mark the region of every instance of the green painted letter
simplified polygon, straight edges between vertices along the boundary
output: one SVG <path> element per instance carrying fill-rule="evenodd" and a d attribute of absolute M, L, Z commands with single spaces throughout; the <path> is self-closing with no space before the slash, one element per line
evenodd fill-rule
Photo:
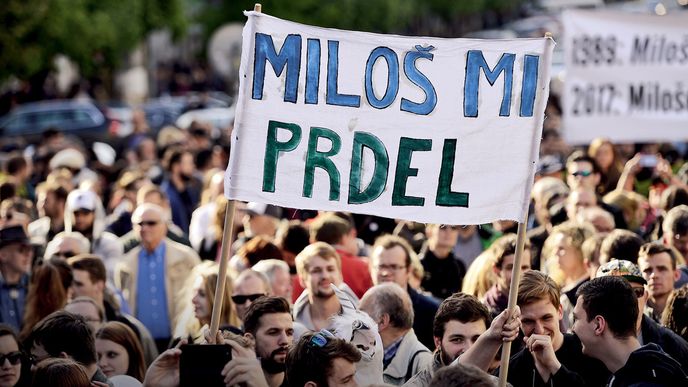
<path fill-rule="evenodd" d="M 451 187 L 454 168 L 457 139 L 444 139 L 443 153 L 438 188 L 436 198 L 436 205 L 440 206 L 457 207 L 468 207 L 469 194 L 465 192 L 452 192 Z"/>
<path fill-rule="evenodd" d="M 348 204 L 360 204 L 370 202 L 378 198 L 384 190 L 387 181 L 389 164 L 389 159 L 386 148 L 380 139 L 372 134 L 364 132 L 355 132 L 354 136 L 351 169 L 350 174 Z M 373 152 L 375 159 L 375 167 L 371 181 L 365 190 L 361 191 L 361 170 L 364 147 L 369 149 Z"/>
<path fill-rule="evenodd" d="M 321 168 L 328 173 L 330 180 L 329 200 L 334 201 L 339 200 L 340 184 L 340 174 L 335 165 L 329 158 L 337 154 L 341 148 L 341 139 L 337 133 L 327 128 L 311 127 L 309 138 L 305 170 L 303 192 L 304 197 L 312 197 L 315 169 L 317 167 Z M 331 143 L 330 151 L 320 152 L 317 149 L 319 138 L 327 138 Z"/>
<path fill-rule="evenodd" d="M 415 151 L 430 151 L 432 147 L 432 140 L 428 139 L 417 139 L 402 137 L 400 140 L 393 192 L 392 201 L 393 206 L 424 206 L 424 198 L 411 196 L 406 196 L 406 186 L 409 177 L 418 175 L 418 168 L 410 168 L 412 153 Z"/>
<path fill-rule="evenodd" d="M 263 192 L 275 192 L 275 184 L 277 164 L 278 157 L 280 152 L 286 152 L 293 151 L 299 144 L 301 137 L 301 129 L 299 125 L 269 120 L 266 146 L 264 162 Z M 285 129 L 291 132 L 292 136 L 287 142 L 279 142 L 277 139 L 277 128 Z"/>

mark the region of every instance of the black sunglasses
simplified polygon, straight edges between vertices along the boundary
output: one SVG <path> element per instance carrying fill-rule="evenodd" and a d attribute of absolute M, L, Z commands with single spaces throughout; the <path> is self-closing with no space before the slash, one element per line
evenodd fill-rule
<path fill-rule="evenodd" d="M 11 365 L 16 365 L 21 363 L 22 357 L 22 353 L 18 351 L 14 351 L 9 353 L 0 355 L 0 366 L 4 364 L 6 359 L 7 360 L 9 361 Z"/>
<path fill-rule="evenodd" d="M 161 222 L 157 221 L 142 221 L 137 223 L 138 226 L 154 226 Z"/>
<path fill-rule="evenodd" d="M 243 295 L 234 295 L 231 297 L 234 303 L 239 305 L 243 305 L 244 304 L 248 301 L 252 302 L 261 297 L 265 296 L 265 294 L 261 293 L 257 294 Z"/>
<path fill-rule="evenodd" d="M 70 258 L 76 255 L 77 254 L 73 251 L 66 251 L 64 252 L 58 252 L 53 255 L 53 257 L 59 258 L 63 258 L 65 259 Z"/>
<path fill-rule="evenodd" d="M 632 288 L 634 293 L 637 298 L 642 298 L 644 295 L 645 289 L 641 287 L 636 287 Z"/>

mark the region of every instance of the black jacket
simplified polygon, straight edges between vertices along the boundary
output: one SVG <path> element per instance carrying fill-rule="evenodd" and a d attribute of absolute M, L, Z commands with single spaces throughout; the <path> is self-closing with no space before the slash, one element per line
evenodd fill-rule
<path fill-rule="evenodd" d="M 644 344 L 653 343 L 657 345 L 669 356 L 675 360 L 681 365 L 683 369 L 688 369 L 688 343 L 675 333 L 669 329 L 658 324 L 649 317 L 644 315 L 641 322 L 642 342 Z"/>
<path fill-rule="evenodd" d="M 680 387 L 684 387 L 688 386 L 688 378 L 682 369 L 680 364 L 665 354 L 657 344 L 648 344 L 632 352 L 628 360 L 625 365 L 610 377 L 607 387 L 658 387 L 663 386 Z"/>
<path fill-rule="evenodd" d="M 608 378 L 609 372 L 602 362 L 582 354 L 582 344 L 576 335 L 564 333 L 563 345 L 554 353 L 561 364 L 561 368 L 546 381 L 542 379 L 536 368 L 533 356 L 525 347 L 510 358 L 507 381 L 516 387 L 603 387 Z M 498 368 L 492 375 L 499 375 Z"/>
<path fill-rule="evenodd" d="M 428 348 L 431 349 L 435 348 L 433 336 L 433 325 L 434 317 L 440 305 L 440 301 L 433 297 L 429 297 L 419 293 L 408 285 L 407 290 L 413 306 L 414 316 L 413 329 L 419 341 Z"/>

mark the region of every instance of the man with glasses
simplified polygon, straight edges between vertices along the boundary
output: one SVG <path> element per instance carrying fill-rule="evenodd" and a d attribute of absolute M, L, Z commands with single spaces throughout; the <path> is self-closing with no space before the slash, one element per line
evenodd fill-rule
<path fill-rule="evenodd" d="M 458 228 L 462 226 L 431 224 L 426 227 L 426 233 L 428 240 L 421 253 L 421 262 L 426 272 L 421 284 L 424 289 L 432 293 L 432 295 L 442 300 L 450 296 L 461 289 L 463 278 L 466 272 L 466 268 L 462 261 L 455 256 L 453 252 L 454 246 L 456 245 L 459 233 Z"/>
<path fill-rule="evenodd" d="M 413 328 L 419 340 L 428 348 L 432 348 L 434 344 L 432 335 L 433 323 L 429 316 L 434 316 L 440 306 L 440 301 L 433 297 L 424 295 L 411 287 L 408 283 L 412 268 L 412 260 L 417 259 L 413 250 L 406 240 L 397 236 L 385 235 L 377 239 L 372 249 L 371 260 L 371 274 L 375 285 L 387 282 L 395 283 L 407 291 L 412 303 L 414 312 Z"/>
<path fill-rule="evenodd" d="M 263 296 L 271 295 L 271 290 L 269 282 L 266 276 L 261 273 L 251 269 L 248 269 L 241 272 L 235 281 L 232 298 L 237 312 L 238 318 L 243 322 L 249 308 L 256 299 Z"/>
<path fill-rule="evenodd" d="M 597 194 L 601 179 L 601 175 L 597 164 L 594 159 L 581 152 L 574 152 L 569 158 L 566 165 L 567 171 L 567 184 L 573 190 L 580 188 L 591 190 Z M 627 228 L 627 224 L 620 209 L 616 207 L 604 203 L 598 195 L 596 202 L 601 208 L 613 215 L 616 227 L 624 229 Z"/>
<path fill-rule="evenodd" d="M 48 244 L 45 251 L 44 259 L 49 259 L 53 258 L 62 259 L 67 259 L 80 254 L 88 253 L 90 249 L 90 243 L 88 239 L 83 236 L 80 232 L 73 231 L 71 232 L 62 232 L 56 235 Z"/>
<path fill-rule="evenodd" d="M 638 313 L 635 327 L 640 345 L 651 343 L 657 344 L 665 352 L 674 359 L 679 362 L 684 369 L 688 369 L 688 343 L 675 333 L 669 329 L 660 325 L 649 317 L 642 313 Z M 649 294 L 646 290 L 647 281 L 644 279 L 640 270 L 636 265 L 629 261 L 623 260 L 613 260 L 599 267 L 596 278 L 608 276 L 620 276 L 627 280 L 636 296 L 638 306 L 638 310 L 643 311 L 647 305 Z"/>
<path fill-rule="evenodd" d="M 0 229 L 0 323 L 8 324 L 18 331 L 21 329 L 26 297 L 28 291 L 29 275 L 31 268 L 33 256 L 33 250 L 27 235 L 21 226 L 11 226 Z"/>
<path fill-rule="evenodd" d="M 131 310 L 132 314 L 148 328 L 152 335 L 160 352 L 166 349 L 172 335 L 172 329 L 182 311 L 177 293 L 182 289 L 192 270 L 201 261 L 196 252 L 190 248 L 166 238 L 168 215 L 161 207 L 153 204 L 141 204 L 131 216 L 135 231 L 141 237 L 141 245 L 133 249 L 124 256 L 118 265 L 114 276 L 115 284 L 121 291 Z"/>
<path fill-rule="evenodd" d="M 342 339 L 336 338 L 330 331 L 322 330 L 318 332 L 305 334 L 289 351 L 286 361 L 286 377 L 288 385 L 294 387 L 326 387 L 330 386 L 351 387 L 357 386 L 354 376 L 356 372 L 356 364 L 361 358 L 360 352 L 351 344 Z"/>

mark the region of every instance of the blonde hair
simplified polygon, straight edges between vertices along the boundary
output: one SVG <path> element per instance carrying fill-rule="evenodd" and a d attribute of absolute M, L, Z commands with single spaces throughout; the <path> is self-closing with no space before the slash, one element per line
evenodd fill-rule
<path fill-rule="evenodd" d="M 469 267 L 463 280 L 462 289 L 463 293 L 474 296 L 479 299 L 482 299 L 489 289 L 496 283 L 497 279 L 493 269 L 496 263 L 497 258 L 492 247 L 484 251 L 476 257 Z"/>
<path fill-rule="evenodd" d="M 213 303 L 219 277 L 218 272 L 218 264 L 210 261 L 204 261 L 193 269 L 182 290 L 180 300 L 180 309 L 182 312 L 175 327 L 174 336 L 184 338 L 191 336 L 195 341 L 202 339 L 201 330 L 203 323 L 196 318 L 192 301 L 195 294 L 193 288 L 196 281 L 199 277 L 202 278 L 202 283 L 201 288 L 206 294 L 211 313 L 214 307 Z M 220 318 L 220 325 L 227 324 L 237 327 L 240 325 L 234 304 L 231 298 L 233 291 L 233 284 L 230 276 L 227 274 Z"/>
<path fill-rule="evenodd" d="M 336 263 L 336 266 L 341 274 L 341 258 L 334 248 L 330 245 L 324 242 L 316 242 L 311 244 L 302 250 L 295 258 L 298 277 L 304 278 L 308 271 L 308 267 L 314 257 L 320 257 L 326 260 L 334 259 Z"/>

